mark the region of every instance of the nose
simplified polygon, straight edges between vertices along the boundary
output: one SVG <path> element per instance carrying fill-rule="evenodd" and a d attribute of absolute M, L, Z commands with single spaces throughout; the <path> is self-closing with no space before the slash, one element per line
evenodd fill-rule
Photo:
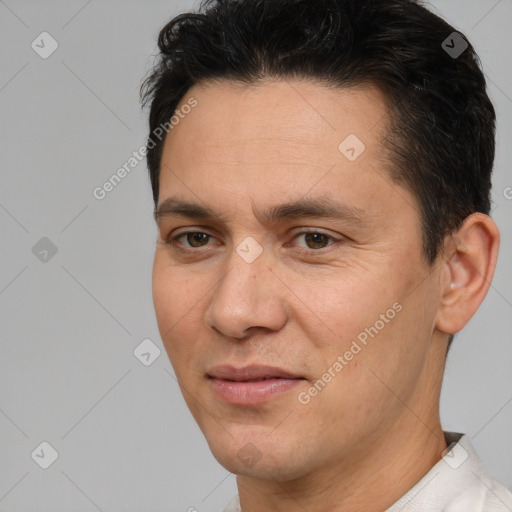
<path fill-rule="evenodd" d="M 285 288 L 270 266 L 270 259 L 266 255 L 265 251 L 255 260 L 248 264 L 234 249 L 228 263 L 228 268 L 215 289 L 205 314 L 205 321 L 207 326 L 230 338 L 243 339 L 248 336 L 254 330 L 264 329 L 270 331 L 276 331 L 283 327 L 288 319 L 284 303 L 284 296 Z"/>

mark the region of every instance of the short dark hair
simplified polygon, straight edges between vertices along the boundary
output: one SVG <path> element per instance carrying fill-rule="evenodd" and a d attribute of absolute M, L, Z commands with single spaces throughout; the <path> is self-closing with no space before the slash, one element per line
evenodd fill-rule
<path fill-rule="evenodd" d="M 203 0 L 197 12 L 179 14 L 163 27 L 158 38 L 159 55 L 156 64 L 141 86 L 142 105 L 151 102 L 149 121 L 150 133 L 169 120 L 188 89 L 199 82 L 223 80 L 255 85 L 262 79 L 308 79 L 338 88 L 370 84 L 379 87 L 386 99 L 390 116 L 383 143 L 390 155 L 389 174 L 393 180 L 410 190 L 417 199 L 422 226 L 424 257 L 430 265 L 437 258 L 445 236 L 457 229 L 468 215 L 475 212 L 490 213 L 491 176 L 495 149 L 495 113 L 486 91 L 486 84 L 475 49 L 460 32 L 415 0 Z M 148 142 L 147 159 L 155 206 L 158 200 L 160 170 L 163 140 Z M 459 56 L 449 51 L 462 49 L 467 43 L 467 47 Z"/>

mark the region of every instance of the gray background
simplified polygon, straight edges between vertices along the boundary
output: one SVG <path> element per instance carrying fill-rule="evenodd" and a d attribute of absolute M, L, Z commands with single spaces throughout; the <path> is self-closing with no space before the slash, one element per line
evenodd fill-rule
<path fill-rule="evenodd" d="M 101 201 L 92 195 L 146 140 L 146 117 L 138 104 L 138 87 L 151 62 L 159 29 L 172 15 L 198 5 L 188 1 L 44 1 L 0 0 L 0 116 L 1 170 L 0 201 L 1 249 L 0 282 L 0 511 L 186 511 L 192 507 L 201 512 L 219 511 L 236 492 L 236 479 L 216 462 L 184 403 L 158 333 L 151 298 L 151 267 L 156 231 L 152 218 L 151 194 L 144 161 Z M 497 152 L 492 213 L 503 235 L 497 274 L 484 304 L 465 330 L 458 335 L 448 360 L 441 407 L 443 428 L 469 434 L 489 473 L 512 489 L 512 354 L 511 333 L 512 321 L 511 223 L 512 204 L 511 147 L 512 73 L 510 68 L 512 0 L 437 0 L 432 7 L 468 36 L 480 55 L 498 117 Z M 48 31 L 60 46 L 48 59 L 42 59 L 30 46 L 42 31 Z M 148 337 L 162 352 L 152 364 L 146 367 L 132 354 L 135 348 Z M 42 469 L 30 455 L 45 440 L 58 452 L 58 459 L 47 469 Z M 50 238 L 58 252 L 43 263 L 31 250 L 42 237 Z"/>

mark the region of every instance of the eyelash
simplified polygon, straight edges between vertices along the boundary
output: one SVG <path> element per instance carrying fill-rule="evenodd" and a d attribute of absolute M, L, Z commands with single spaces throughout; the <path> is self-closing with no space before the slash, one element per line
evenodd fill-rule
<path fill-rule="evenodd" d="M 181 252 L 192 253 L 204 248 L 208 248 L 208 245 L 194 248 L 186 246 L 177 241 L 186 235 L 201 234 L 208 236 L 208 241 L 214 237 L 208 233 L 200 231 L 187 231 L 165 240 L 165 244 L 174 247 Z M 299 250 L 306 251 L 309 253 L 318 253 L 328 249 L 335 243 L 343 240 L 342 238 L 338 239 L 332 236 L 317 230 L 313 230 L 309 231 L 302 231 L 293 236 L 293 241 L 300 236 L 311 234 L 317 234 L 326 237 L 330 241 L 334 241 L 326 246 L 319 249 L 314 249 L 306 247 L 298 247 Z"/>

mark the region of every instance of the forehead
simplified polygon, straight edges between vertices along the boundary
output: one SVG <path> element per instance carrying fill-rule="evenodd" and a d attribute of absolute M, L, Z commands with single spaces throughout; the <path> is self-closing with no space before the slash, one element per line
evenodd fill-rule
<path fill-rule="evenodd" d="M 333 88 L 319 83 L 287 80 L 268 80 L 249 85 L 224 81 L 198 84 L 190 89 L 180 103 L 185 103 L 191 96 L 197 100 L 198 106 L 167 136 L 166 145 L 185 142 L 214 152 L 228 148 L 233 160 L 245 157 L 250 160 L 255 155 L 259 161 L 265 155 L 257 152 L 263 149 L 282 153 L 297 161 L 314 162 L 321 149 L 338 158 L 338 145 L 350 134 L 357 136 L 369 150 L 376 149 L 387 115 L 383 96 L 376 87 L 370 86 L 363 88 Z M 286 155 L 286 151 L 291 148 L 294 153 Z"/>
<path fill-rule="evenodd" d="M 285 80 L 269 80 L 253 85 L 224 82 L 206 82 L 192 87 L 183 98 L 178 108 L 193 97 L 198 103 L 167 135 L 163 152 L 160 179 L 160 202 L 171 194 L 225 206 L 266 199 L 270 205 L 285 199 L 296 200 L 309 194 L 340 195 L 344 203 L 370 209 L 383 201 L 383 190 L 398 187 L 391 183 L 384 168 L 387 159 L 381 142 L 388 118 L 384 96 L 376 87 L 335 88 L 312 82 Z M 388 207 L 394 202 L 401 202 L 408 193 L 403 189 L 400 194 L 387 194 Z"/>

